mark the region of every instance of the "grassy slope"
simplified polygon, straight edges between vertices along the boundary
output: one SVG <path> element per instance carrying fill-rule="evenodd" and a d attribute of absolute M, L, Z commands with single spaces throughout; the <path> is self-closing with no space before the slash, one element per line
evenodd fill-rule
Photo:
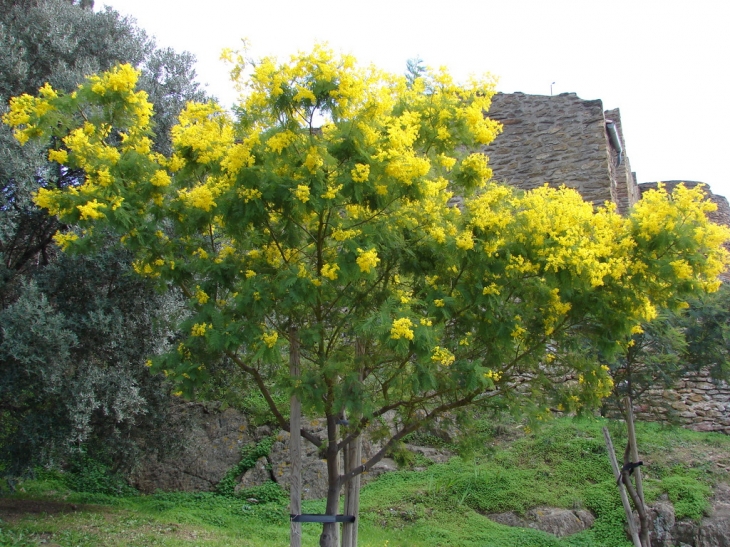
<path fill-rule="evenodd" d="M 630 547 L 623 535 L 623 512 L 605 452 L 600 428 L 605 422 L 559 419 L 528 435 L 496 437 L 484 434 L 472 460 L 453 459 L 449 464 L 430 466 L 424 471 L 404 471 L 388 474 L 363 489 L 360 537 L 362 547 L 403 546 Z M 161 494 L 150 496 L 113 497 L 69 491 L 64 482 L 51 479 L 25 482 L 23 497 L 59 500 L 76 505 L 75 512 L 29 515 L 0 522 L 0 546 L 39 544 L 69 546 L 278 546 L 288 544 L 288 519 L 285 495 L 272 488 L 247 493 L 243 499 L 209 494 Z M 646 495 L 649 502 L 666 493 L 674 503 L 679 517 L 701 518 L 712 482 L 730 480 L 722 466 L 730 466 L 730 437 L 639 423 L 638 434 L 644 469 Z M 590 509 L 597 518 L 593 529 L 562 540 L 538 531 L 505 527 L 492 522 L 482 515 L 510 510 L 520 512 L 539 505 Z M 304 546 L 317 546 L 319 525 L 304 524 Z M 616 446 L 626 443 L 620 423 L 609 426 Z M 305 502 L 304 512 L 322 512 L 323 501 Z M 245 500 L 252 495 L 272 502 L 253 504 Z"/>

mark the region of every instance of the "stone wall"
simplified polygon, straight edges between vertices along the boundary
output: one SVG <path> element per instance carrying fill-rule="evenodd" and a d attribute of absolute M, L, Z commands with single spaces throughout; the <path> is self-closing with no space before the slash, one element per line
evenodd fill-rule
<path fill-rule="evenodd" d="M 730 434 L 730 386 L 726 382 L 713 380 L 707 370 L 687 375 L 677 383 L 674 389 L 669 390 L 657 389 L 648 391 L 643 395 L 635 409 L 636 417 L 640 420 L 679 424 L 698 431 L 712 431 Z"/>
<path fill-rule="evenodd" d="M 503 124 L 503 131 L 493 143 L 481 149 L 489 156 L 495 180 L 527 190 L 547 184 L 556 187 L 564 185 L 578 190 L 584 198 L 599 206 L 608 201 L 616 203 L 624 211 L 638 199 L 639 193 L 629 164 L 622 132 L 619 109 L 604 113 L 601 100 L 582 100 L 574 93 L 565 93 L 555 96 L 528 95 L 523 93 L 500 94 L 494 96 L 488 115 Z M 606 129 L 607 117 L 616 124 L 623 151 L 623 161 L 619 165 L 617 152 L 611 144 Z"/>

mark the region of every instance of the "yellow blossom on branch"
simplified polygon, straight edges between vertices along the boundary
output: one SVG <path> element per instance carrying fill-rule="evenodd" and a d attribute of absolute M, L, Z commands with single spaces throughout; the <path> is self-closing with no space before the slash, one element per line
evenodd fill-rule
<path fill-rule="evenodd" d="M 212 329 L 212 325 L 210 324 L 202 323 L 198 324 L 196 323 L 191 330 L 191 335 L 194 337 L 201 337 L 205 335 L 206 331 Z"/>
<path fill-rule="evenodd" d="M 209 299 L 209 297 L 198 285 L 196 288 L 195 298 L 197 299 L 198 303 L 202 305 L 207 303 Z"/>
<path fill-rule="evenodd" d="M 306 203 L 310 198 L 310 188 L 305 185 L 298 185 L 295 189 L 291 190 L 296 198 L 303 203 Z"/>
<path fill-rule="evenodd" d="M 368 180 L 370 171 L 370 166 L 366 164 L 362 164 L 358 163 L 351 171 L 351 175 L 354 182 L 364 182 Z"/>
<path fill-rule="evenodd" d="M 447 367 L 455 361 L 455 357 L 448 349 L 437 346 L 432 350 L 431 360 L 436 362 L 443 366 Z"/>
<path fill-rule="evenodd" d="M 60 164 L 66 164 L 68 161 L 68 155 L 67 151 L 63 150 L 49 150 L 48 157 L 49 161 L 54 161 Z"/>
<path fill-rule="evenodd" d="M 100 203 L 95 199 L 83 205 L 78 205 L 77 208 L 80 211 L 82 220 L 97 220 L 105 217 L 105 215 L 100 209 L 106 208 L 106 204 Z"/>
<path fill-rule="evenodd" d="M 278 339 L 278 334 L 275 330 L 274 331 L 268 332 L 262 334 L 261 338 L 265 344 L 268 348 L 272 348 L 275 346 Z"/>
<path fill-rule="evenodd" d="M 390 338 L 397 340 L 403 338 L 410 340 L 414 340 L 414 333 L 412 329 L 413 325 L 412 321 L 408 318 L 401 318 L 393 321 L 392 326 L 390 332 Z"/>
<path fill-rule="evenodd" d="M 366 273 L 370 273 L 373 268 L 377 267 L 380 260 L 375 249 L 371 249 L 366 251 L 358 248 L 357 250 L 358 254 L 356 261 L 359 267 L 361 272 Z"/>
<path fill-rule="evenodd" d="M 338 278 L 337 271 L 339 270 L 339 266 L 336 264 L 324 264 L 321 270 L 321 276 L 329 279 L 334 281 Z"/>

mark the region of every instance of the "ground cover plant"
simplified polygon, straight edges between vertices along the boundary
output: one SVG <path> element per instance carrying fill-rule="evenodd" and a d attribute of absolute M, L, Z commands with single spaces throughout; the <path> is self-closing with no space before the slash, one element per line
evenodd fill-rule
<path fill-rule="evenodd" d="M 629 547 L 623 530 L 624 516 L 603 443 L 601 427 L 609 422 L 562 418 L 527 433 L 520 423 L 508 423 L 497 428 L 484 421 L 482 432 L 474 435 L 482 446 L 468 458 L 455 457 L 447 464 L 433 464 L 420 471 L 406 469 L 384 475 L 363 489 L 359 544 L 366 547 L 429 546 L 497 547 L 506 545 L 545 547 Z M 287 495 L 274 483 L 234 496 L 211 493 L 159 493 L 147 496 L 137 495 L 111 496 L 107 494 L 75 491 L 68 487 L 77 479 L 56 472 L 41 474 L 17 486 L 24 491 L 0 499 L 0 546 L 36 546 L 45 542 L 65 546 L 119 545 L 202 546 L 236 545 L 258 547 L 288 544 Z M 726 468 L 730 463 L 730 438 L 721 434 L 701 433 L 655 424 L 638 424 L 638 437 L 646 465 L 644 482 L 648 504 L 665 494 L 674 505 L 678 518 L 701 519 L 714 482 L 730 480 Z M 597 519 L 590 530 L 562 539 L 534 530 L 507 527 L 490 521 L 485 515 L 508 511 L 520 513 L 537 506 L 589 509 Z M 319 532 L 317 526 L 303 526 L 303 545 L 317 545 Z M 622 424 L 608 423 L 617 446 L 626 441 Z M 304 503 L 305 512 L 322 512 L 324 499 Z"/>

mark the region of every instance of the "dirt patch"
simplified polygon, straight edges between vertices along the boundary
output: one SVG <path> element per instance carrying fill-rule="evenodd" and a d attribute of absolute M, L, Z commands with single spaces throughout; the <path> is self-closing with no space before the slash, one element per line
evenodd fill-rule
<path fill-rule="evenodd" d="M 65 513 L 70 513 L 78 511 L 97 512 L 104 511 L 104 508 L 98 506 L 54 501 L 22 499 L 6 498 L 0 498 L 0 519 L 9 522 L 13 522 L 32 515 L 49 515 Z"/>

